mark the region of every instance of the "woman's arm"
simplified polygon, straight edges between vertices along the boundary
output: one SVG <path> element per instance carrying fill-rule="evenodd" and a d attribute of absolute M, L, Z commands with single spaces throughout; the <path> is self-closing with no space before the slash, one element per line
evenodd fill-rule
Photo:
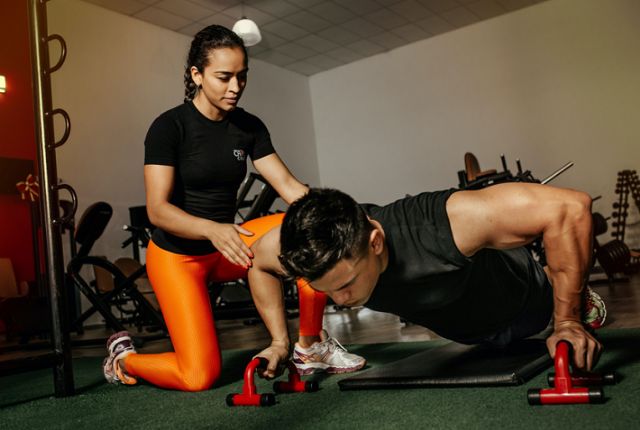
<path fill-rule="evenodd" d="M 224 224 L 191 215 L 174 205 L 170 203 L 170 197 L 173 190 L 175 171 L 174 166 L 156 165 L 144 165 L 144 175 L 147 213 L 152 224 L 165 231 L 174 235 L 188 239 L 201 240 L 210 240 L 217 250 L 221 252 L 223 256 L 233 263 L 246 267 L 250 267 L 253 254 L 240 238 L 238 234 L 252 235 L 252 233 L 239 226 L 231 224 Z"/>
<path fill-rule="evenodd" d="M 277 154 L 274 153 L 254 161 L 254 165 L 256 169 L 276 191 L 288 205 L 308 192 L 308 187 L 300 182 L 289 170 Z"/>

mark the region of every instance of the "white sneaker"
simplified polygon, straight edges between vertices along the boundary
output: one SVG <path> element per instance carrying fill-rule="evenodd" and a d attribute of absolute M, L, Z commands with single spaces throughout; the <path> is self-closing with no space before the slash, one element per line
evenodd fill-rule
<path fill-rule="evenodd" d="M 320 333 L 321 341 L 314 344 L 308 348 L 303 348 L 296 342 L 291 359 L 300 375 L 308 375 L 320 371 L 324 371 L 328 373 L 346 373 L 355 371 L 360 369 L 366 364 L 366 360 L 362 357 L 348 352 L 336 339 L 329 337 L 325 330 Z"/>
<path fill-rule="evenodd" d="M 108 355 L 103 362 L 103 373 L 107 381 L 112 384 L 118 384 L 133 385 L 137 383 L 137 379 L 126 374 L 119 366 L 119 360 L 123 359 L 128 355 L 136 352 L 136 351 L 129 333 L 124 330 L 113 335 L 108 339 L 107 344 Z"/>

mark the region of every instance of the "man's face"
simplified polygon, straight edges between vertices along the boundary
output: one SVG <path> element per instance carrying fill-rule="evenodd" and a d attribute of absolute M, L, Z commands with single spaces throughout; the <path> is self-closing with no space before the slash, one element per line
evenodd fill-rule
<path fill-rule="evenodd" d="M 325 293 L 338 305 L 351 307 L 364 305 L 368 300 L 378 280 L 380 273 L 380 261 L 373 248 L 369 246 L 367 251 L 362 257 L 349 259 L 342 259 L 330 270 L 323 276 L 311 282 L 312 287 L 316 290 Z"/>

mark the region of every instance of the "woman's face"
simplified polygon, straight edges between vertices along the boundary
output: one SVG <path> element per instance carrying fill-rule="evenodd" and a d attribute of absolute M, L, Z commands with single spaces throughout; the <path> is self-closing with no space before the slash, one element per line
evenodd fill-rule
<path fill-rule="evenodd" d="M 212 119 L 217 120 L 224 118 L 227 113 L 235 109 L 241 97 L 247 82 L 247 74 L 248 70 L 244 53 L 241 47 L 221 48 L 211 50 L 208 56 L 208 64 L 201 73 L 193 66 L 191 70 L 192 78 L 197 85 L 202 87 L 198 92 L 194 100 L 197 105 L 205 110 L 204 114 Z"/>

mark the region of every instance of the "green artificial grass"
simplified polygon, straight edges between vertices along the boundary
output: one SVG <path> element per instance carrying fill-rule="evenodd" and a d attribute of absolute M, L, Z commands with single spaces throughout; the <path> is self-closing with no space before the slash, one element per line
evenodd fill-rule
<path fill-rule="evenodd" d="M 256 351 L 224 351 L 223 377 L 212 390 L 196 393 L 167 391 L 143 384 L 132 387 L 107 385 L 101 375 L 101 358 L 74 359 L 76 395 L 68 398 L 53 398 L 52 371 L 38 371 L 0 378 L 0 429 L 108 429 L 140 428 L 203 429 L 344 429 L 372 428 L 391 429 L 501 429 L 506 428 L 529 429 L 590 429 L 594 428 L 619 429 L 638 428 L 640 420 L 640 329 L 622 330 L 603 330 L 599 336 L 606 349 L 597 369 L 601 371 L 615 370 L 623 377 L 617 386 L 605 386 L 606 404 L 599 405 L 529 406 L 526 399 L 527 389 L 546 387 L 546 371 L 522 386 L 491 388 L 443 388 L 339 392 L 337 381 L 350 375 L 312 376 L 320 382 L 320 392 L 277 395 L 277 405 L 270 407 L 228 407 L 225 403 L 226 394 L 242 391 L 243 369 Z M 442 341 L 420 342 L 352 346 L 350 350 L 368 358 L 368 367 L 375 367 L 442 344 Z M 271 382 L 257 379 L 258 393 L 271 392 Z"/>

